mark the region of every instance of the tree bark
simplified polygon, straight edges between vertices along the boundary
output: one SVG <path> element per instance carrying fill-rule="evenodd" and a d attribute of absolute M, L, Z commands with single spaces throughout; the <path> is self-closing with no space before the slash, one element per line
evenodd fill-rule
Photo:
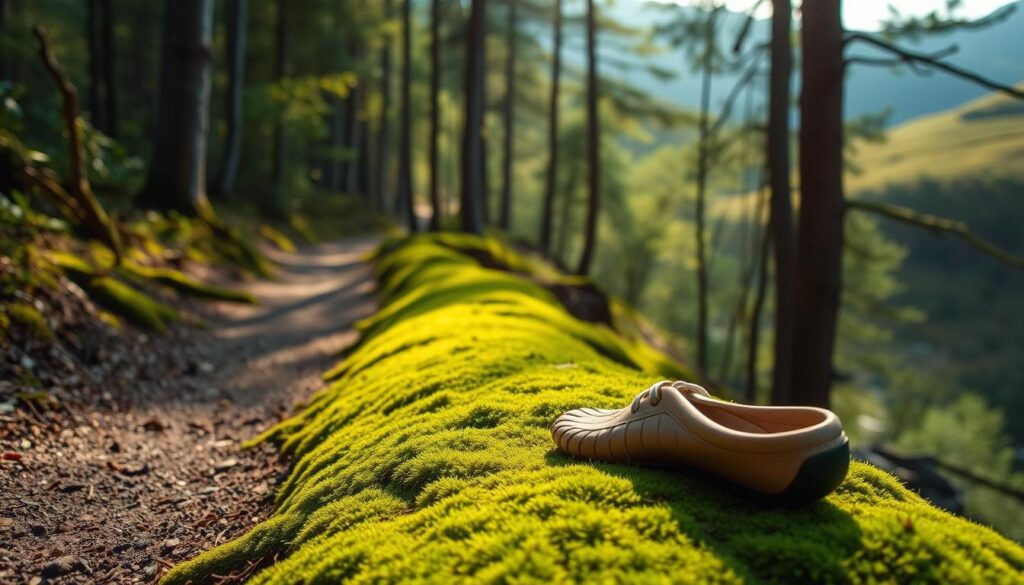
<path fill-rule="evenodd" d="M 92 126 L 102 132 L 106 126 L 105 116 L 106 112 L 102 105 L 103 85 L 103 77 L 101 47 L 98 30 L 99 16 L 99 9 L 98 4 L 100 0 L 88 0 L 86 6 L 87 47 L 89 76 L 88 97 L 88 109 L 91 115 Z"/>
<path fill-rule="evenodd" d="M 381 78 L 381 92 L 382 108 L 380 124 L 378 129 L 377 152 L 375 167 L 375 186 L 374 201 L 378 210 L 388 209 L 390 178 L 389 172 L 390 152 L 391 77 L 391 37 L 387 36 L 380 54 Z M 390 20 L 393 15 L 393 0 L 385 0 L 385 18 Z"/>
<path fill-rule="evenodd" d="M 589 179 L 588 183 L 589 189 L 583 249 L 576 271 L 580 276 L 588 274 L 591 266 L 597 239 L 597 226 L 600 204 L 602 171 L 600 150 L 601 134 L 598 108 L 597 45 L 596 34 L 597 30 L 594 0 L 588 0 L 586 17 L 587 33 L 587 148 Z"/>
<path fill-rule="evenodd" d="M 558 162 L 559 113 L 562 33 L 562 0 L 554 0 L 551 83 L 549 104 L 548 153 L 548 164 L 541 218 L 540 247 L 542 252 L 549 257 L 551 245 L 555 193 L 557 186 Z"/>
<path fill-rule="evenodd" d="M 790 0 L 773 0 L 768 132 L 767 141 L 767 158 L 771 195 L 771 223 L 773 230 L 775 309 L 773 377 L 771 397 L 772 404 L 788 404 L 791 400 L 793 360 L 792 341 L 795 311 L 794 303 L 795 267 L 795 242 L 790 175 L 791 171 L 789 138 L 790 126 L 791 30 L 792 8 Z"/>
<path fill-rule="evenodd" d="M 0 83 L 12 83 L 13 79 L 13 74 L 9 52 L 4 43 L 0 43 Z M 11 22 L 11 6 L 12 0 L 0 0 L 0 36 L 6 38 L 8 27 L 8 23 Z"/>
<path fill-rule="evenodd" d="M 514 127 L 515 115 L 516 81 L 516 67 L 518 47 L 518 0 L 508 0 L 507 46 L 506 77 L 506 92 L 504 108 L 504 127 L 503 178 L 498 225 L 503 230 L 508 231 L 511 226 L 511 214 L 513 179 L 512 174 L 515 155 Z"/>
<path fill-rule="evenodd" d="M 800 368 L 793 367 L 791 389 L 788 402 L 827 407 L 833 374 L 832 363 L 841 291 L 841 269 L 843 238 L 843 87 L 844 65 L 840 0 L 820 0 L 803 5 L 802 47 L 803 51 L 800 146 L 800 181 L 802 193 L 797 245 L 799 253 L 795 294 L 796 300 L 796 320 L 793 332 L 793 356 L 800 356 Z"/>
<path fill-rule="evenodd" d="M 466 119 L 464 129 L 462 149 L 461 226 L 462 231 L 473 233 L 482 233 L 484 225 L 483 204 L 482 200 L 484 185 L 483 133 L 485 90 L 484 84 L 486 0 L 472 0 L 470 12 L 467 40 L 467 55 L 465 85 L 465 101 Z"/>
<path fill-rule="evenodd" d="M 118 111 L 118 97 L 116 67 L 116 56 L 114 32 L 112 0 L 100 0 L 100 27 L 102 60 L 101 64 L 103 79 L 103 108 L 106 125 L 104 133 L 113 138 L 117 138 L 119 134 Z"/>
<path fill-rule="evenodd" d="M 227 127 L 221 164 L 214 185 L 214 195 L 225 198 L 233 194 L 236 184 L 242 144 L 242 102 L 245 72 L 245 61 L 247 42 L 247 24 L 248 0 L 226 0 L 227 39 L 225 45 L 225 57 L 228 73 L 228 84 L 225 96 L 225 115 Z"/>
<path fill-rule="evenodd" d="M 397 197 L 403 211 L 410 232 L 417 232 L 417 227 L 415 212 L 415 205 L 412 186 L 411 119 L 411 79 L 412 57 L 411 41 L 412 13 L 412 0 L 404 0 L 402 13 L 403 63 L 401 77 L 401 107 L 398 192 Z"/>
<path fill-rule="evenodd" d="M 708 293 L 707 254 L 705 249 L 706 215 L 705 211 L 706 189 L 709 161 L 710 144 L 709 119 L 711 82 L 715 41 L 715 26 L 718 8 L 714 8 L 709 13 L 705 24 L 704 53 L 701 64 L 702 72 L 702 86 L 699 119 L 699 134 L 696 177 L 695 218 L 697 297 L 698 314 L 696 335 L 697 349 L 697 365 L 703 371 L 708 371 L 708 345 L 707 338 L 708 316 Z"/>
<path fill-rule="evenodd" d="M 441 0 L 432 0 L 431 7 L 431 57 L 430 102 L 429 171 L 429 195 L 432 211 L 429 228 L 432 232 L 440 229 L 442 212 L 441 207 L 439 187 L 439 143 L 440 119 L 440 105 L 439 100 L 441 76 L 440 63 L 440 46 Z"/>
<path fill-rule="evenodd" d="M 281 115 L 275 120 L 273 141 L 271 179 L 271 189 L 268 199 L 263 202 L 261 212 L 271 217 L 282 218 L 287 215 L 286 187 L 287 155 L 287 134 Z M 277 83 L 282 83 L 287 76 L 288 70 L 287 60 L 288 54 L 287 0 L 277 0 L 276 5 L 274 77 Z"/>
<path fill-rule="evenodd" d="M 139 202 L 154 209 L 172 209 L 186 214 L 208 216 L 210 210 L 205 188 L 205 168 L 211 76 L 211 42 L 213 23 L 213 0 L 167 0 L 165 7 L 158 122 L 148 179 Z"/>
<path fill-rule="evenodd" d="M 359 118 L 360 111 L 362 110 L 365 93 L 364 87 L 360 84 L 353 88 L 349 98 L 350 103 L 346 124 L 346 152 L 344 180 L 343 185 L 346 193 L 350 195 L 365 195 L 360 190 L 360 169 L 359 154 L 362 148 L 363 137 L 361 131 L 362 127 Z M 356 54 L 361 58 L 363 52 L 359 49 Z"/>

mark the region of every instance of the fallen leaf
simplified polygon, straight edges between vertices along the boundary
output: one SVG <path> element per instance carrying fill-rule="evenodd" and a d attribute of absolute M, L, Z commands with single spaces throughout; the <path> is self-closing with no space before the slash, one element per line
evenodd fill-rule
<path fill-rule="evenodd" d="M 2 460 L 15 461 L 20 461 L 22 458 L 22 454 L 15 452 L 4 452 L 2 456 Z"/>

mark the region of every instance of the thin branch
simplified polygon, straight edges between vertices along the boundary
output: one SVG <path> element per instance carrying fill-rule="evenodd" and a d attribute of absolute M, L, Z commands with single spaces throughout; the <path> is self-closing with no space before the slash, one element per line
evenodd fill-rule
<path fill-rule="evenodd" d="M 845 202 L 847 208 L 874 213 L 904 223 L 928 230 L 939 236 L 949 234 L 959 238 L 969 245 L 1003 263 L 1015 268 L 1024 270 L 1024 258 L 1006 251 L 974 234 L 965 223 L 958 221 L 919 212 L 900 206 L 883 203 L 858 200 Z"/>
<path fill-rule="evenodd" d="M 978 74 L 960 67 L 946 63 L 940 60 L 943 57 L 936 57 L 931 54 L 920 53 L 907 50 L 885 41 L 875 38 L 864 33 L 850 33 L 845 40 L 846 44 L 856 41 L 860 41 L 895 55 L 908 64 L 924 64 L 956 77 L 964 79 L 994 91 L 1000 92 L 1014 98 L 1024 100 L 1024 91 L 1017 88 L 994 81 Z"/>
<path fill-rule="evenodd" d="M 759 70 L 759 63 L 755 61 L 747 69 L 741 77 L 737 80 L 723 104 L 722 109 L 714 124 L 710 129 L 708 133 L 709 137 L 714 138 L 729 119 L 734 104 L 741 92 L 750 82 Z"/>
<path fill-rule="evenodd" d="M 757 11 L 764 2 L 766 0 L 757 0 L 748 11 L 743 25 L 734 43 L 732 50 L 734 54 L 740 53 L 743 45 L 750 31 L 752 25 L 755 19 L 754 16 Z"/>

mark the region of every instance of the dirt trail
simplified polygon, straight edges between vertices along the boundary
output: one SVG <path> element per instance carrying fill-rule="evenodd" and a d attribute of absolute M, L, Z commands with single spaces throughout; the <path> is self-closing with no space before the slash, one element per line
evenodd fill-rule
<path fill-rule="evenodd" d="M 207 331 L 181 328 L 161 338 L 138 334 L 110 350 L 102 366 L 94 368 L 91 383 L 103 391 L 99 403 L 64 405 L 61 424 L 30 424 L 28 438 L 0 441 L 0 452 L 17 454 L 21 460 L 0 461 L 0 583 L 151 582 L 171 565 L 242 533 L 269 513 L 271 489 L 286 469 L 269 448 L 239 452 L 239 442 L 252 437 L 287 415 L 294 405 L 321 386 L 319 375 L 337 360 L 337 352 L 355 340 L 352 323 L 373 313 L 371 269 L 362 259 L 376 241 L 366 238 L 309 247 L 293 254 L 267 251 L 281 267 L 277 280 L 238 284 L 261 300 L 258 306 L 215 304 L 198 308 L 211 326 Z"/>

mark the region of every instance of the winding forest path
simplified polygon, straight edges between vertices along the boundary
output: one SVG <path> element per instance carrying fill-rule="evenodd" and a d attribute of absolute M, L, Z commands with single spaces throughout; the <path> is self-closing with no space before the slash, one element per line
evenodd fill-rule
<path fill-rule="evenodd" d="M 377 241 L 369 237 L 307 247 L 295 253 L 265 252 L 280 268 L 275 279 L 233 285 L 253 293 L 261 304 L 254 306 L 215 304 L 198 307 L 212 327 L 205 331 L 181 328 L 159 339 L 139 334 L 111 351 L 94 383 L 107 390 L 99 404 L 67 406 L 69 420 L 59 433 L 39 433 L 38 440 L 13 445 L 23 456 L 18 466 L 5 466 L 0 482 L 0 505 L 11 511 L 0 528 L 0 582 L 33 583 L 151 582 L 170 566 L 241 533 L 270 513 L 272 488 L 287 468 L 269 447 L 239 451 L 240 442 L 255 436 L 290 413 L 294 405 L 323 385 L 319 376 L 337 360 L 338 352 L 357 339 L 352 324 L 374 311 L 372 270 L 364 258 Z"/>

